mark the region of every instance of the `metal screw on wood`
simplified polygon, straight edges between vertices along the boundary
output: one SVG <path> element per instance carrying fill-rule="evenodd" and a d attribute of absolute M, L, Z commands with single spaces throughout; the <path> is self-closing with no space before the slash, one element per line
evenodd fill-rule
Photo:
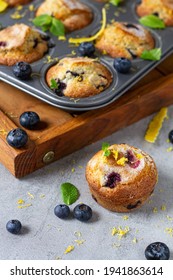
<path fill-rule="evenodd" d="M 47 164 L 48 163 L 52 162 L 55 156 L 55 153 L 52 151 L 50 151 L 46 153 L 43 158 L 43 162 Z"/>

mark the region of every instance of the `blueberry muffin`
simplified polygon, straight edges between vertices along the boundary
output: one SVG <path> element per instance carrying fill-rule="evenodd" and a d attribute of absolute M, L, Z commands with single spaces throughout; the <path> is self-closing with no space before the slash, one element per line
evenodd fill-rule
<path fill-rule="evenodd" d="M 106 54 L 109 55 L 114 58 L 117 57 L 122 57 L 130 59 L 132 59 L 140 56 L 144 50 L 149 50 L 153 48 L 155 44 L 154 40 L 152 36 L 149 31 L 140 25 L 138 24 L 134 24 L 122 22 L 113 22 L 113 23 L 107 26 L 102 34 L 96 41 L 95 45 L 97 49 Z"/>
<path fill-rule="evenodd" d="M 33 0 L 6 0 L 6 1 L 10 7 L 14 7 L 19 5 L 23 5 L 27 4 Z"/>
<path fill-rule="evenodd" d="M 26 25 L 21 23 L 22 24 L 15 24 L 4 29 L 0 31 L 0 64 L 9 66 L 14 64 L 20 61 L 22 61 L 30 63 L 40 59 L 47 52 L 48 48 L 47 41 L 43 40 L 39 32 Z"/>
<path fill-rule="evenodd" d="M 89 185 L 90 191 L 93 197 L 101 206 L 112 211 L 119 212 L 129 212 L 142 206 L 152 193 L 157 181 L 157 168 L 151 156 L 138 148 L 136 148 L 127 144 L 116 144 L 109 146 L 106 152 L 102 150 L 98 152 L 91 158 L 86 167 L 86 178 Z"/>
<path fill-rule="evenodd" d="M 36 12 L 36 16 L 39 16 L 44 14 L 48 14 L 60 20 L 61 20 L 65 27 L 66 31 L 72 31 L 80 29 L 90 24 L 93 18 L 93 14 L 90 8 L 86 5 L 76 0 L 45 0 L 39 7 Z"/>
<path fill-rule="evenodd" d="M 112 80 L 112 76 L 110 71 L 102 64 L 98 60 L 85 57 L 75 57 L 71 58 L 67 57 L 62 59 L 55 65 L 51 67 L 48 71 L 46 75 L 46 81 L 51 88 L 52 79 L 57 85 L 54 90 L 55 93 L 60 96 L 65 96 L 73 98 L 81 98 L 90 96 L 98 94 L 107 88 L 111 84 Z"/>
<path fill-rule="evenodd" d="M 140 4 L 138 5 L 136 10 L 137 12 L 137 13 L 140 17 L 152 14 L 156 15 L 161 19 L 162 19 L 167 26 L 173 26 L 173 1 L 171 0 L 157 0 L 153 1 L 147 0 L 142 0 Z"/>

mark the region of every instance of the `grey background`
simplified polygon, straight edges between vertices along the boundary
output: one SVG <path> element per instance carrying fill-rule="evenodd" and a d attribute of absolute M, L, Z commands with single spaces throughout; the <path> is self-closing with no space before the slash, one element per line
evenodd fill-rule
<path fill-rule="evenodd" d="M 173 146 L 173 144 L 167 142 L 169 131 L 173 129 L 173 106 L 169 106 L 168 113 L 169 118 L 164 122 L 157 141 L 153 144 L 149 143 L 144 140 L 144 135 L 150 121 L 154 115 L 148 117 L 103 139 L 45 167 L 21 179 L 14 178 L 4 166 L 0 163 L 0 188 L 1 192 L 0 199 L 0 232 L 1 236 L 0 241 L 0 259 L 27 260 L 53 260 L 57 259 L 68 260 L 96 260 L 110 260 L 115 259 L 120 260 L 145 259 L 144 253 L 146 246 L 152 242 L 159 241 L 165 242 L 169 246 L 171 253 L 171 259 L 173 259 L 173 173 L 173 151 L 168 152 L 167 149 Z M 128 214 L 110 212 L 97 204 L 91 197 L 85 177 L 85 167 L 87 162 L 97 151 L 101 149 L 101 144 L 106 141 L 111 144 L 116 143 L 127 143 L 140 148 L 149 153 L 155 159 L 159 174 L 159 181 L 152 196 L 146 204 L 140 209 Z M 54 208 L 57 204 L 62 203 L 60 192 L 60 185 L 65 182 L 70 182 L 76 186 L 79 190 L 80 196 L 76 202 L 70 206 L 71 210 L 79 203 L 82 202 L 91 206 L 93 210 L 93 218 L 85 224 L 73 218 L 66 220 L 61 220 L 54 215 Z M 17 235 L 10 234 L 6 229 L 6 222 L 11 219 L 19 219 L 23 226 L 21 234 Z M 127 225 L 130 229 L 127 235 L 119 239 L 117 235 L 111 236 L 111 228 L 119 226 L 123 228 Z M 32 204 L 30 207 L 19 209 L 17 201 L 22 198 L 26 204 Z M 74 250 L 67 254 L 63 253 L 69 245 L 74 245 Z M 128 216 L 128 220 L 124 220 L 124 216 Z M 171 233 L 166 232 L 167 227 Z M 137 240 L 136 244 L 133 240 Z"/>

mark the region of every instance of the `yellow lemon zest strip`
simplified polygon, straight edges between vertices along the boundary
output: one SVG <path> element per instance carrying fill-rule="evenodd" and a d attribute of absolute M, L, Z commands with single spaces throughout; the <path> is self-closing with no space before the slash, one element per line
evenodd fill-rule
<path fill-rule="evenodd" d="M 94 35 L 90 37 L 76 38 L 69 38 L 69 43 L 74 43 L 76 44 L 84 42 L 90 42 L 94 40 L 100 36 L 104 30 L 106 25 L 106 11 L 104 7 L 102 10 L 102 25 L 99 31 Z"/>
<path fill-rule="evenodd" d="M 65 251 L 64 254 L 70 253 L 70 252 L 74 250 L 74 246 L 73 245 L 69 245 Z"/>
<path fill-rule="evenodd" d="M 1 12 L 5 11 L 8 6 L 8 5 L 5 1 L 1 0 L 0 1 L 0 12 Z"/>
<path fill-rule="evenodd" d="M 149 142 L 154 143 L 156 141 L 157 137 L 159 134 L 159 132 L 162 126 L 162 124 L 165 118 L 167 118 L 167 113 L 168 109 L 164 107 L 154 116 L 154 117 L 150 123 L 145 135 L 145 140 Z"/>

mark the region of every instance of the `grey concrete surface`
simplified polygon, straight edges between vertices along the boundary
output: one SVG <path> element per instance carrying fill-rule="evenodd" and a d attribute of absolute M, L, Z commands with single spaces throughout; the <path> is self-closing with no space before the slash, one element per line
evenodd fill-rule
<path fill-rule="evenodd" d="M 145 131 L 153 115 L 146 118 L 105 138 L 70 155 L 56 162 L 21 179 L 15 179 L 1 163 L 0 168 L 0 189 L 1 193 L 0 198 L 0 232 L 1 236 L 0 241 L 0 260 L 10 259 L 17 260 L 53 260 L 57 259 L 68 260 L 137 260 L 141 260 L 145 259 L 144 253 L 146 246 L 152 242 L 159 241 L 165 242 L 169 246 L 171 253 L 171 259 L 173 259 L 173 165 L 173 151 L 167 151 L 173 144 L 167 142 L 168 135 L 169 131 L 173 129 L 173 106 L 169 106 L 168 113 L 169 118 L 164 122 L 157 141 L 153 144 L 149 143 L 144 140 Z M 158 183 L 152 196 L 142 208 L 129 214 L 114 213 L 107 210 L 98 205 L 91 197 L 85 177 L 85 167 L 87 162 L 97 151 L 101 149 L 101 144 L 106 141 L 111 144 L 125 142 L 140 148 L 149 153 L 155 159 L 159 174 L 159 178 Z M 80 197 L 75 203 L 70 206 L 71 210 L 80 202 L 86 203 L 92 207 L 93 216 L 90 222 L 83 223 L 73 218 L 66 220 L 61 220 L 54 215 L 54 208 L 57 204 L 62 203 L 60 192 L 60 185 L 64 182 L 70 182 L 78 188 L 80 193 Z M 17 235 L 10 234 L 6 229 L 6 222 L 11 219 L 19 219 L 23 226 L 21 234 Z M 115 235 L 111 234 L 112 228 L 120 226 L 124 229 L 127 225 L 130 231 L 120 239 Z M 19 209 L 18 199 L 24 200 L 24 205 L 31 204 L 31 206 Z M 74 249 L 70 252 L 65 254 L 65 251 L 69 245 L 74 246 Z"/>

